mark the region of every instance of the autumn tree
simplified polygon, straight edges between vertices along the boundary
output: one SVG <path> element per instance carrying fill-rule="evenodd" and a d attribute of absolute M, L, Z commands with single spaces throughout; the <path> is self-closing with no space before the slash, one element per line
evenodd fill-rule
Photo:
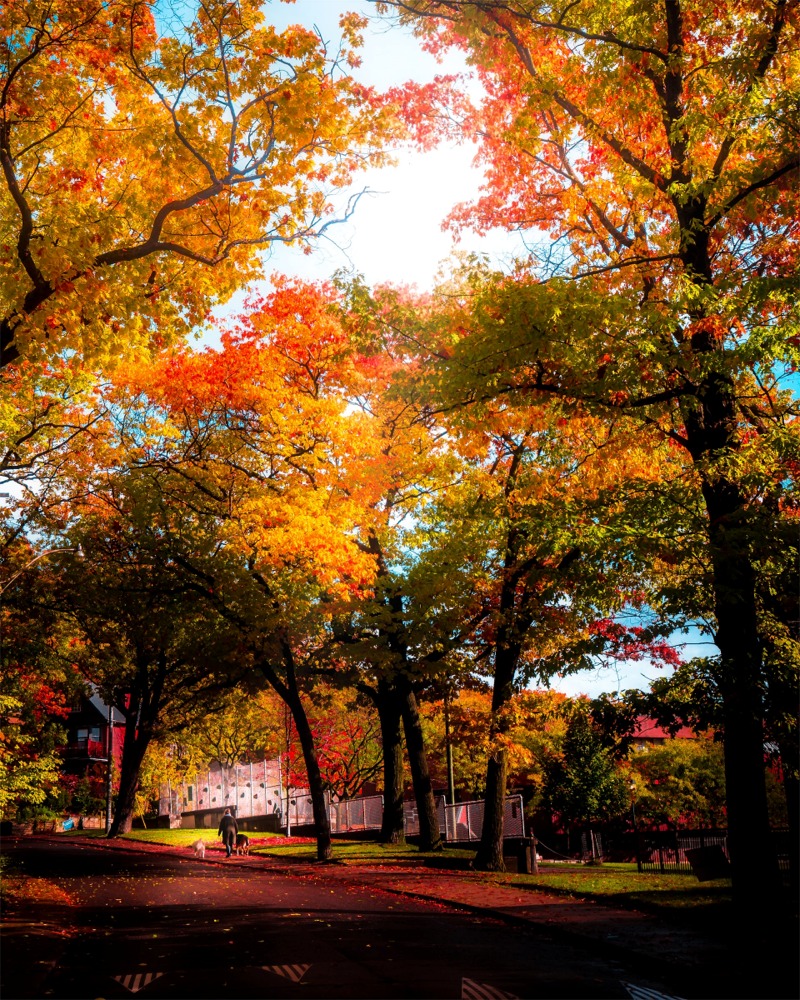
<path fill-rule="evenodd" d="M 315 740 L 323 782 L 329 792 L 338 800 L 353 798 L 361 793 L 366 784 L 376 782 L 382 774 L 383 754 L 380 738 L 380 724 L 374 704 L 355 689 L 317 683 L 311 692 L 309 714 Z"/>
<path fill-rule="evenodd" d="M 242 762 L 276 758 L 284 751 L 285 731 L 283 714 L 284 706 L 274 691 L 255 688 L 243 683 L 226 693 L 218 710 L 193 722 L 180 736 L 179 749 L 186 756 L 206 767 L 209 761 L 217 761 L 228 768 Z"/>
<path fill-rule="evenodd" d="M 223 621 L 209 617 L 180 570 L 175 554 L 187 545 L 196 552 L 209 538 L 184 511 L 167 508 L 154 478 L 140 471 L 107 472 L 104 484 L 96 479 L 90 500 L 73 508 L 66 534 L 73 544 L 69 553 L 59 556 L 59 576 L 47 604 L 79 629 L 82 642 L 74 654 L 84 674 L 126 718 L 118 788 L 110 837 L 129 831 L 136 803 L 141 765 L 151 741 L 180 731 L 190 720 L 208 712 L 246 664 L 243 648 L 237 645 L 235 634 Z"/>
<path fill-rule="evenodd" d="M 459 461 L 445 443 L 442 428 L 421 419 L 420 401 L 400 389 L 397 375 L 417 363 L 412 352 L 372 316 L 372 294 L 358 280 L 343 288 L 329 290 L 325 306 L 349 344 L 351 370 L 346 389 L 349 409 L 360 416 L 360 449 L 367 474 L 349 487 L 362 506 L 356 543 L 363 555 L 373 561 L 375 576 L 372 586 L 355 598 L 333 618 L 326 677 L 356 688 L 375 704 L 380 722 L 383 751 L 384 814 L 381 839 L 395 844 L 404 838 L 403 737 L 420 821 L 420 842 L 424 850 L 441 847 L 441 836 L 427 755 L 419 701 L 421 692 L 453 665 L 449 659 L 467 626 L 466 620 L 456 621 L 449 568 L 425 557 L 425 519 L 434 497 L 453 481 Z M 400 295 L 404 307 L 415 308 L 413 297 Z M 306 297 L 317 293 L 307 287 Z"/>
<path fill-rule="evenodd" d="M 159 488 L 167 506 L 193 513 L 216 543 L 213 553 L 181 549 L 174 556 L 209 612 L 235 629 L 246 649 L 251 677 L 273 688 L 290 709 L 302 750 L 311 791 L 320 860 L 331 856 L 330 829 L 323 781 L 303 691 L 331 634 L 331 617 L 372 582 L 373 560 L 359 550 L 353 538 L 362 513 L 359 491 L 363 469 L 358 415 L 348 413 L 343 386 L 350 361 L 342 331 L 329 318 L 323 304 L 294 283 L 286 283 L 258 304 L 225 335 L 221 351 L 176 352 L 149 366 L 132 365 L 118 378 L 119 410 L 131 415 L 119 425 L 131 463 L 160 472 Z"/>
<path fill-rule="evenodd" d="M 71 642 L 76 637 L 51 613 L 43 610 L 33 619 L 29 609 L 39 606 L 54 584 L 53 567 L 40 562 L 8 580 L 1 592 L 0 623 L 0 765 L 0 815 L 4 818 L 30 818 L 55 799 L 62 781 L 62 752 L 66 737 L 65 720 L 75 699 L 85 690 L 83 680 L 76 668 Z"/>
<path fill-rule="evenodd" d="M 613 619 L 642 605 L 644 592 L 636 558 L 626 543 L 624 555 L 616 540 L 614 492 L 645 465 L 645 455 L 621 433 L 613 439 L 602 423 L 586 419 L 565 420 L 560 410 L 548 406 L 515 408 L 503 402 L 459 412 L 450 420 L 453 447 L 462 452 L 470 468 L 461 486 L 444 499 L 443 506 L 457 521 L 459 530 L 448 534 L 438 554 L 448 564 L 465 559 L 465 574 L 489 611 L 466 640 L 478 669 L 492 679 L 492 728 L 487 763 L 484 821 L 476 865 L 491 870 L 503 867 L 503 816 L 515 692 L 533 679 L 546 683 L 556 672 L 568 673 L 594 663 L 601 655 L 631 659 L 648 656 L 676 662 L 674 651 L 641 626 L 628 627 Z M 646 460 L 654 465 L 652 452 Z"/>
<path fill-rule="evenodd" d="M 0 371 L 0 557 L 3 586 L 8 586 L 43 559 L 47 560 L 55 553 L 42 544 L 42 533 L 64 521 L 61 515 L 65 481 L 71 477 L 73 481 L 84 460 L 81 437 L 104 433 L 104 409 L 96 394 L 98 380 L 94 374 L 65 359 L 59 359 L 52 363 L 25 362 Z"/>
<path fill-rule="evenodd" d="M 760 495 L 765 483 L 779 494 L 782 487 L 772 462 L 792 430 L 793 398 L 779 386 L 786 367 L 797 362 L 795 282 L 800 212 L 798 208 L 797 5 L 786 0 L 767 3 L 731 0 L 709 7 L 693 0 L 668 0 L 646 5 L 598 2 L 562 5 L 534 0 L 455 2 L 444 0 L 398 0 L 392 5 L 434 51 L 451 46 L 465 50 L 485 90 L 475 103 L 443 81 L 437 93 L 436 121 L 476 140 L 487 179 L 477 203 L 454 210 L 454 228 L 503 226 L 520 230 L 530 239 L 531 269 L 487 281 L 483 312 L 460 325 L 474 340 L 469 360 L 456 348 L 453 369 L 467 399 L 487 395 L 553 396 L 633 418 L 663 434 L 684 458 L 684 480 L 698 498 L 703 515 L 703 564 L 708 565 L 713 636 L 720 652 L 730 839 L 736 900 L 749 912 L 768 913 L 779 880 L 768 828 L 763 752 L 764 633 L 757 604 Z M 430 93 L 410 87 L 405 92 L 410 121 L 431 110 Z M 472 386 L 463 385 L 466 365 L 473 374 Z"/>
<path fill-rule="evenodd" d="M 0 265 L 0 364 L 68 350 L 93 358 L 111 358 L 133 348 L 164 343 L 204 323 L 208 310 L 259 273 L 259 254 L 278 242 L 310 244 L 335 221 L 354 211 L 357 194 L 335 211 L 333 195 L 348 188 L 355 168 L 378 162 L 391 118 L 372 106 L 369 91 L 352 80 L 363 19 L 349 14 L 341 20 L 342 44 L 330 47 L 315 31 L 295 25 L 280 33 L 266 21 L 261 3 L 207 0 L 195 6 L 127 0 L 82 3 L 9 0 L 0 13 L 2 52 L 0 71 L 0 211 L 5 236 Z"/>

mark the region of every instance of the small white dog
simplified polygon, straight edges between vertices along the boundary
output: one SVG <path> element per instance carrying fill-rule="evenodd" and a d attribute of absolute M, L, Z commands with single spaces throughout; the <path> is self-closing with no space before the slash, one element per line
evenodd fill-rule
<path fill-rule="evenodd" d="M 198 839 L 193 845 L 194 853 L 195 858 L 200 859 L 204 859 L 205 855 L 205 843 L 202 839 Z"/>

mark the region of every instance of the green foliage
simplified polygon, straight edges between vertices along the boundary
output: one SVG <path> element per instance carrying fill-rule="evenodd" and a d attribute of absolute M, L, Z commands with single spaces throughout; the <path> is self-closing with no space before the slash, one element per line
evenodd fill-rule
<path fill-rule="evenodd" d="M 666 824 L 671 827 L 726 827 L 725 782 L 723 752 L 721 744 L 705 739 L 671 739 L 660 744 L 632 750 L 628 759 L 636 785 L 634 793 L 638 823 L 657 825 Z"/>
<path fill-rule="evenodd" d="M 578 706 L 568 721 L 561 754 L 552 759 L 548 768 L 545 790 L 545 798 L 550 807 L 559 813 L 564 821 L 580 824 L 608 819 L 620 815 L 627 807 L 628 801 L 626 784 L 623 776 L 616 767 L 611 753 L 604 745 L 600 734 L 593 725 L 585 709 Z"/>

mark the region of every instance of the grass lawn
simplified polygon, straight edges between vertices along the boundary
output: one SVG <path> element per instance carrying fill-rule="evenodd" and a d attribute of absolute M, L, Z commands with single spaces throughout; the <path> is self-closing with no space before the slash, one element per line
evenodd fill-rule
<path fill-rule="evenodd" d="M 540 875 L 524 875 L 506 874 L 499 877 L 519 887 L 547 890 L 622 905 L 670 911 L 694 910 L 727 905 L 731 899 L 731 886 L 729 878 L 701 883 L 690 873 L 664 874 L 639 873 L 634 863 L 607 863 L 600 865 L 564 865 L 556 863 L 540 863 Z"/>
<path fill-rule="evenodd" d="M 144 830 L 137 829 L 123 835 L 124 839 L 147 843 L 162 844 L 170 846 L 187 847 L 193 844 L 198 840 L 202 840 L 207 844 L 222 843 L 215 829 L 178 829 L 164 830 L 160 829 Z M 276 838 L 283 839 L 280 835 L 266 832 L 248 833 L 251 838 Z"/>

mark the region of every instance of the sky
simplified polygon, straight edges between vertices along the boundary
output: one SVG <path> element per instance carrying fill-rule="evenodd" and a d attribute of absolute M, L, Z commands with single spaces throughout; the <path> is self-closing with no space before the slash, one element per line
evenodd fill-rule
<path fill-rule="evenodd" d="M 482 179 L 482 172 L 471 164 L 475 149 L 469 144 L 446 146 L 426 153 L 407 149 L 396 152 L 397 166 L 363 171 L 356 179 L 355 190 L 367 187 L 372 193 L 362 199 L 352 221 L 329 230 L 330 240 L 324 240 L 313 254 L 305 256 L 299 248 L 277 246 L 266 267 L 308 278 L 325 278 L 341 267 L 363 275 L 369 285 L 385 282 L 413 285 L 424 291 L 432 286 L 442 263 L 456 250 L 485 252 L 499 265 L 524 251 L 519 235 L 497 231 L 484 238 L 467 236 L 457 247 L 449 234 L 442 230 L 442 220 L 456 203 L 474 198 Z M 422 49 L 409 31 L 378 16 L 374 5 L 366 0 L 305 0 L 290 4 L 272 0 L 264 10 L 278 28 L 294 23 L 318 27 L 324 39 L 336 42 L 340 36 L 338 21 L 342 12 L 355 11 L 371 19 L 361 54 L 363 65 L 352 74 L 362 83 L 383 90 L 411 79 L 424 83 L 440 73 L 457 73 L 465 68 L 460 57 L 453 55 L 442 65 Z"/>
<path fill-rule="evenodd" d="M 358 178 L 356 188 L 368 187 L 373 193 L 362 199 L 352 220 L 331 229 L 331 236 L 310 255 L 280 244 L 266 262 L 265 270 L 310 279 L 325 279 L 342 267 L 364 277 L 369 285 L 388 283 L 416 286 L 420 291 L 430 289 L 454 251 L 486 253 L 498 268 L 525 251 L 519 235 L 496 231 L 482 237 L 466 234 L 457 245 L 441 223 L 456 203 L 476 198 L 482 179 L 482 171 L 473 164 L 474 148 L 467 143 L 424 152 L 408 149 L 397 152 L 397 165 L 363 172 Z M 335 43 L 340 37 L 338 21 L 342 12 L 357 11 L 370 19 L 361 52 L 362 66 L 353 72 L 357 80 L 383 90 L 411 79 L 424 83 L 440 73 L 458 73 L 466 69 L 458 54 L 441 64 L 423 50 L 410 32 L 378 16 L 373 3 L 363 0 L 300 0 L 293 4 L 270 0 L 264 11 L 278 29 L 291 24 L 316 25 L 324 39 Z M 592 697 L 609 691 L 648 686 L 649 681 L 660 675 L 662 670 L 645 661 L 552 679 L 551 687 L 571 696 L 586 694 Z M 684 658 L 713 654 L 717 650 L 696 632 L 672 637 L 673 644 L 683 647 Z M 240 305 L 243 296 L 228 307 Z"/>

